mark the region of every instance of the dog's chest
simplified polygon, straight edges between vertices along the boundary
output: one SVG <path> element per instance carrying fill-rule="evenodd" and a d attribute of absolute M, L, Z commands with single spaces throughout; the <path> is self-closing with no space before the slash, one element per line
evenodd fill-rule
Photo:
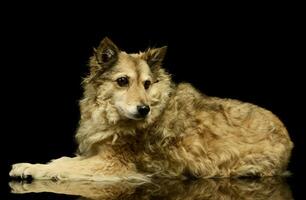
<path fill-rule="evenodd" d="M 140 131 L 138 132 L 137 133 L 137 137 L 135 137 L 135 139 L 131 144 L 131 149 L 132 153 L 135 157 L 136 165 L 138 169 L 139 170 L 147 172 L 154 172 L 159 171 L 166 166 L 169 166 L 169 157 L 168 153 L 169 153 L 168 149 L 173 145 L 173 142 L 169 142 L 164 141 L 159 137 L 153 133 L 148 131 L 149 132 Z"/>

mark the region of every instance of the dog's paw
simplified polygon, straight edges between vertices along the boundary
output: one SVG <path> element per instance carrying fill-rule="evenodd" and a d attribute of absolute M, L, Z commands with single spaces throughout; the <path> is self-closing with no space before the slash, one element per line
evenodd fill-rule
<path fill-rule="evenodd" d="M 30 176 L 32 176 L 31 169 L 35 165 L 28 163 L 18 163 L 13 165 L 11 170 L 9 174 L 11 177 L 15 177 L 28 178 Z"/>
<path fill-rule="evenodd" d="M 41 164 L 19 163 L 12 166 L 12 169 L 9 174 L 12 177 L 16 177 L 18 178 L 31 180 L 34 179 L 50 179 L 55 181 L 58 180 L 63 180 L 67 178 L 67 173 L 60 172 L 61 168 L 53 168 L 48 165 L 42 164 Z"/>

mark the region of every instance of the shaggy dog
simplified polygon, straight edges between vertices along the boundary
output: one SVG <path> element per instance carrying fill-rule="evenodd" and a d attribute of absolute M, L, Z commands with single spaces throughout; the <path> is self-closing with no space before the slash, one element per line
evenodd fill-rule
<path fill-rule="evenodd" d="M 172 82 L 169 74 L 161 67 L 166 51 L 166 47 L 150 49 L 136 54 L 129 54 L 119 50 L 117 46 L 106 37 L 94 51 L 89 63 L 90 73 L 84 80 L 84 97 L 80 102 L 81 116 L 79 128 L 76 135 L 79 146 L 77 157 L 64 157 L 54 160 L 47 164 L 37 164 L 21 163 L 13 165 L 10 176 L 18 176 L 22 177 L 31 176 L 35 179 L 82 180 L 113 180 L 132 179 L 147 180 L 152 175 L 162 177 L 184 178 L 193 177 L 198 178 L 221 177 L 260 176 L 272 176 L 285 174 L 293 145 L 284 126 L 280 120 L 269 111 L 252 104 L 229 99 L 222 99 L 203 95 L 189 84 L 183 83 L 177 85 Z"/>

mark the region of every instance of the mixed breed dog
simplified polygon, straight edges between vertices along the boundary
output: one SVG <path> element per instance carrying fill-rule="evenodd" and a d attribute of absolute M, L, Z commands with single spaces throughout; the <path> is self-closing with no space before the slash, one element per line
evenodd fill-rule
<path fill-rule="evenodd" d="M 129 180 L 150 181 L 150 177 L 163 177 L 181 179 L 191 178 L 265 176 L 280 176 L 287 173 L 286 169 L 293 145 L 285 127 L 279 119 L 269 111 L 252 104 L 230 99 L 223 99 L 206 96 L 187 83 L 176 84 L 171 80 L 171 76 L 161 66 L 166 53 L 166 47 L 149 49 L 144 52 L 130 54 L 120 50 L 110 39 L 104 38 L 94 51 L 89 62 L 90 74 L 83 80 L 84 94 L 80 103 L 81 117 L 76 137 L 79 145 L 76 157 L 62 157 L 45 164 L 18 163 L 13 165 L 9 176 L 24 178 L 30 176 L 36 179 L 107 181 Z"/>

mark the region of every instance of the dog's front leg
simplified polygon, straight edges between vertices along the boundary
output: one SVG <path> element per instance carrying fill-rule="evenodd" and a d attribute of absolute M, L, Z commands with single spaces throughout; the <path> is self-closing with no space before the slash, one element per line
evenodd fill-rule
<path fill-rule="evenodd" d="M 18 177 L 25 178 L 29 176 L 30 176 L 34 179 L 57 179 L 61 180 L 68 179 L 84 179 L 85 177 L 84 176 L 89 169 L 90 168 L 89 164 L 85 169 L 81 170 L 81 166 L 83 165 L 84 161 L 85 160 L 80 157 L 75 157 L 71 158 L 67 157 L 64 157 L 54 160 L 49 163 L 45 164 L 39 164 L 21 163 L 15 164 L 12 166 L 12 170 L 10 172 L 10 176 L 14 177 Z"/>
<path fill-rule="evenodd" d="M 142 175 L 136 173 L 135 167 L 131 164 L 124 164 L 118 160 L 113 158 L 111 159 L 104 159 L 99 156 L 94 156 L 85 158 L 78 156 L 72 158 L 68 157 L 64 157 L 54 160 L 47 164 L 38 164 L 22 163 L 14 164 L 10 173 L 10 176 L 15 177 L 20 177 L 24 178 L 30 176 L 34 179 L 43 179 L 66 180 L 82 180 L 105 181 L 113 181 L 132 178 L 132 179 L 136 179 L 145 180 L 146 178 Z"/>

